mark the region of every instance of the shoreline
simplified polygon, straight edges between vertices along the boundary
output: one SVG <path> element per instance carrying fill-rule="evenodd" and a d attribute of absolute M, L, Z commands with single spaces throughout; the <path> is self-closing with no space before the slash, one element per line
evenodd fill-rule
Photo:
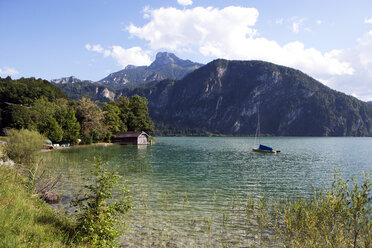
<path fill-rule="evenodd" d="M 67 147 L 60 147 L 62 146 L 57 147 L 53 147 L 53 149 L 44 148 L 40 150 L 42 151 L 40 152 L 48 152 L 60 150 L 74 148 L 84 147 L 95 146 L 103 146 L 105 147 L 114 145 L 114 143 L 110 143 L 100 142 L 101 143 L 96 143 L 80 145 L 74 145 Z"/>

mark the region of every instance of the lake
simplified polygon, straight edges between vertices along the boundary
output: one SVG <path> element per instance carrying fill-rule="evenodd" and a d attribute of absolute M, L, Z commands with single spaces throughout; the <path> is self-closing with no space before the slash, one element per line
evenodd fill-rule
<path fill-rule="evenodd" d="M 277 154 L 263 154 L 251 152 L 254 141 L 252 137 L 159 137 L 156 144 L 152 146 L 94 146 L 66 149 L 43 154 L 49 168 L 55 173 L 64 175 L 62 182 L 58 187 L 58 192 L 65 196 L 75 195 L 88 180 L 93 156 L 98 156 L 109 162 L 110 170 L 116 171 L 124 177 L 128 188 L 133 196 L 133 208 L 129 217 L 128 229 L 121 240 L 121 244 L 126 247 L 160 246 L 191 247 L 245 246 L 257 244 L 257 232 L 254 222 L 247 226 L 244 214 L 244 207 L 249 198 L 260 199 L 264 197 L 269 203 L 278 200 L 310 197 L 314 188 L 329 187 L 336 169 L 344 179 L 349 179 L 352 175 L 362 179 L 362 172 L 372 171 L 372 138 L 334 137 L 269 137 L 261 138 L 261 143 L 272 146 L 281 152 Z M 268 244 L 272 244 L 269 233 L 265 233 Z M 61 205 L 57 207 L 69 209 L 69 205 Z"/>

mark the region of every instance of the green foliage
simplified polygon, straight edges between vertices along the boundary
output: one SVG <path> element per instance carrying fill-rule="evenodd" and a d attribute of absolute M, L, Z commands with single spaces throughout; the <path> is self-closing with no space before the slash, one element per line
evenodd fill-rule
<path fill-rule="evenodd" d="M 343 181 L 340 176 L 335 175 L 334 181 L 330 190 L 316 191 L 312 199 L 308 200 L 298 200 L 281 206 L 279 220 L 275 231 L 279 233 L 282 240 L 287 247 L 371 247 L 372 243 L 372 221 L 371 217 L 372 213 L 371 208 L 372 199 L 369 195 L 371 191 L 371 182 L 366 174 L 362 185 L 358 184 L 357 178 L 351 178 L 351 181 Z"/>
<path fill-rule="evenodd" d="M 94 172 L 93 171 L 94 179 L 93 183 L 88 184 L 84 187 L 90 192 L 85 197 L 74 202 L 74 205 L 78 207 L 79 212 L 76 219 L 77 223 L 75 239 L 82 242 L 85 242 L 94 247 L 115 247 L 117 244 L 117 239 L 122 233 L 125 223 L 124 221 L 125 215 L 131 208 L 129 193 L 123 185 L 119 185 L 118 181 L 120 177 L 117 173 L 110 172 L 104 167 L 108 164 L 103 162 L 95 157 Z"/>
<path fill-rule="evenodd" d="M 10 248 L 17 247 L 21 248 L 36 247 L 73 247 L 74 245 L 68 242 L 68 236 L 73 230 L 73 224 L 66 218 L 61 217 L 57 212 L 44 202 L 32 196 L 30 192 L 26 191 L 23 186 L 22 179 L 16 171 L 0 165 L 0 247 L 5 248 Z"/>
<path fill-rule="evenodd" d="M 75 115 L 75 111 L 73 107 L 69 105 L 68 104 L 67 100 L 63 99 L 58 99 L 56 102 L 57 105 L 55 115 L 55 119 L 57 120 L 63 131 L 63 136 L 62 141 L 68 142 L 73 144 L 76 143 L 80 133 L 80 125 Z"/>
<path fill-rule="evenodd" d="M 31 127 L 33 122 L 32 121 L 30 110 L 26 107 L 21 105 L 12 105 L 8 107 L 8 110 L 10 113 L 11 118 L 10 125 L 13 128 L 20 129 L 25 128 L 23 129 L 27 129 Z"/>
<path fill-rule="evenodd" d="M 37 162 L 37 158 L 36 154 L 42 149 L 45 137 L 41 135 L 36 131 L 32 131 L 25 129 L 18 130 L 13 129 L 7 132 L 8 140 L 5 146 L 5 152 L 8 157 L 15 162 L 20 164 L 29 165 L 33 163 Z"/>
<path fill-rule="evenodd" d="M 54 102 L 50 102 L 44 97 L 39 98 L 41 99 L 36 99 L 32 105 L 30 109 L 33 121 L 33 124 L 40 133 L 44 134 L 48 132 L 50 118 L 54 116 L 56 106 Z"/>
<path fill-rule="evenodd" d="M 58 142 L 63 141 L 73 143 L 78 139 L 79 132 L 80 130 L 80 126 L 75 116 L 75 111 L 66 99 L 58 99 L 54 102 L 50 102 L 44 97 L 36 100 L 35 101 L 30 109 L 32 120 L 33 118 L 33 125 L 38 131 L 46 136 L 54 142 Z"/>
<path fill-rule="evenodd" d="M 89 144 L 89 143 L 101 141 L 106 137 L 108 129 L 103 123 L 104 117 L 104 112 L 93 102 L 89 99 L 83 97 L 80 101 L 76 108 L 77 119 L 79 120 L 81 128 L 82 139 L 83 143 Z"/>
<path fill-rule="evenodd" d="M 50 117 L 47 123 L 44 133 L 53 143 L 56 143 L 61 141 L 63 137 L 63 131 L 62 129 L 56 120 L 52 117 Z"/>
<path fill-rule="evenodd" d="M 104 103 L 102 109 L 104 112 L 104 122 L 107 126 L 109 129 L 109 133 L 107 139 L 110 140 L 114 134 L 120 131 L 123 126 L 123 123 L 120 117 L 121 112 L 118 106 L 112 103 L 111 101 L 108 105 L 108 103 Z"/>
<path fill-rule="evenodd" d="M 129 119 L 129 115 L 130 109 L 129 104 L 130 106 L 130 100 L 129 98 L 125 96 L 121 96 L 114 102 L 116 106 L 120 109 L 120 113 L 119 116 L 122 123 L 122 125 L 119 130 L 124 132 L 128 130 L 127 124 Z"/>
<path fill-rule="evenodd" d="M 147 105 L 148 105 L 147 99 L 143 97 L 137 96 L 139 95 L 135 95 L 131 97 L 129 107 L 128 129 L 132 131 L 139 131 L 152 132 L 154 129 L 154 125 L 152 121 L 149 116 Z"/>
<path fill-rule="evenodd" d="M 7 132 L 8 140 L 5 146 L 4 151 L 8 158 L 9 158 L 19 165 L 18 169 L 21 173 L 23 175 L 27 177 L 27 186 L 30 191 L 33 191 L 35 188 L 35 179 L 38 169 L 40 160 L 38 162 L 37 154 L 42 148 L 44 143 L 45 137 L 40 134 L 36 131 L 32 131 L 25 129 L 18 130 L 12 129 Z"/>
<path fill-rule="evenodd" d="M 58 90 L 54 91 L 56 88 L 46 81 L 31 79 L 10 80 L 10 78 L 0 79 L 0 96 L 3 97 L 0 102 L 1 118 L 1 124 L 0 128 L 11 128 L 36 130 L 54 142 L 58 142 L 62 141 L 74 144 L 80 137 L 83 144 L 111 140 L 114 134 L 120 131 L 127 131 L 130 124 L 130 131 L 138 130 L 149 131 L 153 131 L 153 123 L 149 116 L 147 105 L 147 100 L 138 96 L 134 96 L 130 99 L 127 97 L 120 97 L 117 101 L 104 104 L 102 109 L 94 102 L 87 98 L 82 98 L 77 104 L 70 101 Z M 31 86 L 35 88 L 30 89 Z"/>
<path fill-rule="evenodd" d="M 32 78 L 21 78 L 17 80 L 13 80 L 9 77 L 5 78 L 0 78 L 0 95 L 1 103 L 7 102 L 17 104 L 22 104 L 28 106 L 32 104 L 36 99 L 40 99 L 42 97 L 46 97 L 49 101 L 53 101 L 59 98 L 63 98 L 67 99 L 67 96 L 59 89 L 45 80 Z"/>
<path fill-rule="evenodd" d="M 106 123 L 113 123 L 109 126 L 116 127 L 116 130 L 123 131 L 139 131 L 152 132 L 154 129 L 154 125 L 152 120 L 150 119 L 147 105 L 148 105 L 147 99 L 138 95 L 135 95 L 130 98 L 123 96 L 119 97 L 115 102 L 111 102 L 103 106 L 104 110 L 106 109 Z"/>
<path fill-rule="evenodd" d="M 63 94 L 61 90 L 44 80 L 32 78 L 22 78 L 17 80 L 13 80 L 9 77 L 4 79 L 0 78 L 0 105 L 2 121 L 0 128 L 33 129 L 38 131 L 43 134 L 56 133 L 48 129 L 51 125 L 55 128 L 54 123 L 51 123 L 50 118 L 52 117 L 59 121 L 55 115 L 56 111 L 59 107 L 67 106 L 68 102 L 66 95 Z M 76 140 L 77 136 L 76 131 L 77 128 L 73 128 L 72 134 Z M 71 129 L 66 128 L 66 133 L 71 133 Z M 74 124 L 76 127 L 77 122 L 75 118 L 73 126 Z M 58 123 L 64 130 L 65 126 L 61 126 L 61 123 Z M 53 140 L 52 136 L 47 138 L 49 138 Z M 62 106 L 58 105 L 63 102 Z M 71 112 L 74 112 L 73 108 Z"/>

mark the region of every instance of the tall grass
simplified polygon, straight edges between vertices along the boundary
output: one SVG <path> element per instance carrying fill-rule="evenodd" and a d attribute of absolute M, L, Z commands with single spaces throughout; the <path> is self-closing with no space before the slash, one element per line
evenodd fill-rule
<path fill-rule="evenodd" d="M 329 190 L 315 191 L 313 197 L 307 200 L 299 200 L 280 205 L 279 218 L 274 230 L 278 233 L 286 247 L 372 247 L 372 212 L 371 206 L 372 202 L 371 191 L 371 183 L 368 175 L 365 175 L 361 185 L 355 177 L 345 181 L 336 173 L 332 186 Z"/>
<path fill-rule="evenodd" d="M 68 235 L 72 228 L 72 224 L 62 217 L 45 203 L 31 195 L 25 188 L 21 179 L 15 170 L 9 169 L 0 165 L 0 247 L 4 248 L 23 247 L 72 247 L 72 244 L 68 244 Z"/>
<path fill-rule="evenodd" d="M 202 247 L 356 247 L 372 247 L 372 214 L 371 207 L 372 203 L 370 178 L 367 174 L 362 182 L 354 178 L 344 181 L 337 173 L 330 188 L 315 191 L 311 198 L 282 201 L 275 201 L 266 197 L 244 199 L 231 194 L 229 204 L 220 205 L 215 199 L 220 196 L 216 193 L 210 196 L 212 208 L 204 209 L 204 213 L 197 213 L 197 209 L 201 210 L 201 205 L 187 193 L 179 194 L 167 191 L 161 194 L 142 193 L 135 203 L 129 232 L 122 239 L 123 245 L 138 245 L 147 246 L 153 244 L 163 247 L 171 246 Z"/>

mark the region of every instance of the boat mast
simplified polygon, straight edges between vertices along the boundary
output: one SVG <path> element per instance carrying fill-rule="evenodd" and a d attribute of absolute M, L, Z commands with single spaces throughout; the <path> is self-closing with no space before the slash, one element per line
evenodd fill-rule
<path fill-rule="evenodd" d="M 260 139 L 260 121 L 259 108 L 259 104 L 258 107 L 258 111 L 257 109 L 258 116 L 257 121 L 257 125 L 255 137 L 254 146 L 256 145 L 256 140 L 258 136 L 259 142 L 259 144 L 261 144 Z"/>

